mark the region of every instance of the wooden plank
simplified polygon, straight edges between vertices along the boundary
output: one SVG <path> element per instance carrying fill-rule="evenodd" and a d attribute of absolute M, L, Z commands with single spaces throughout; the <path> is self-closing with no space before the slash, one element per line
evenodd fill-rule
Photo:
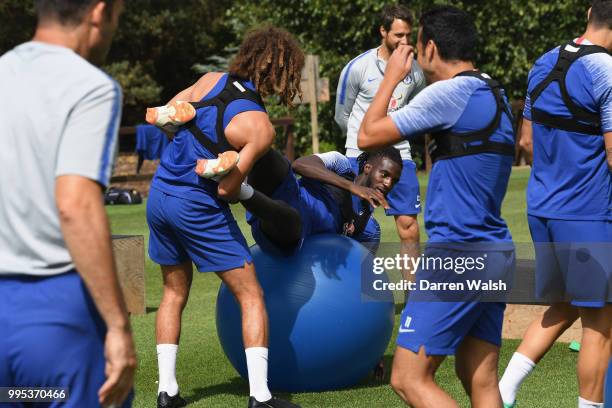
<path fill-rule="evenodd" d="M 127 235 L 114 235 L 112 238 L 112 244 L 118 271 L 119 281 L 127 306 L 128 312 L 132 314 L 144 314 L 146 309 L 145 296 L 144 255 L 144 236 L 140 235 L 135 236 Z"/>

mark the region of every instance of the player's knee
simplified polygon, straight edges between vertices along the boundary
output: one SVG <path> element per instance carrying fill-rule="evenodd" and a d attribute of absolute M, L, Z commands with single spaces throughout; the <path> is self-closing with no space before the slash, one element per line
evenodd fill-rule
<path fill-rule="evenodd" d="M 399 394 L 403 394 L 403 380 L 401 376 L 396 373 L 396 371 L 393 371 L 390 378 L 390 384 L 392 388 L 395 392 Z"/>
<path fill-rule="evenodd" d="M 401 241 L 408 242 L 419 242 L 419 228 L 417 218 L 412 216 L 399 216 L 396 221 L 397 230 Z"/>
<path fill-rule="evenodd" d="M 421 400 L 423 395 L 428 392 L 424 386 L 423 382 L 418 380 L 410 381 L 405 377 L 400 378 L 391 376 L 391 386 L 395 393 L 401 396 L 406 402 L 411 403 L 415 401 Z"/>
<path fill-rule="evenodd" d="M 424 385 L 427 380 L 428 379 L 416 374 L 416 372 L 412 370 L 402 370 L 394 369 L 391 374 L 390 383 L 394 391 L 408 401 L 424 392 Z"/>
<path fill-rule="evenodd" d="M 468 395 L 472 395 L 472 390 L 491 391 L 491 390 L 496 391 L 498 388 L 498 382 L 497 371 L 493 370 L 481 370 L 475 373 L 467 370 L 462 370 L 456 367 L 456 373 Z"/>
<path fill-rule="evenodd" d="M 264 294 L 263 290 L 259 284 L 252 284 L 250 285 L 244 285 L 242 289 L 238 292 L 235 295 L 238 301 L 243 308 L 257 308 L 261 307 L 264 303 Z"/>
<path fill-rule="evenodd" d="M 176 290 L 173 288 L 165 288 L 163 295 L 163 303 L 170 304 L 179 307 L 184 308 L 187 303 L 189 294 L 188 290 L 186 291 L 180 290 Z"/>

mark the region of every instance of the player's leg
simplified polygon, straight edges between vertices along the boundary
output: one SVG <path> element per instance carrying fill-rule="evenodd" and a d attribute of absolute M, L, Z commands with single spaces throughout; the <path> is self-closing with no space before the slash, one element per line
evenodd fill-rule
<path fill-rule="evenodd" d="M 160 265 L 163 279 L 163 293 L 156 318 L 156 344 L 159 375 L 158 388 L 158 407 L 168 407 L 183 406 L 187 403 L 180 397 L 178 383 L 176 377 L 176 362 L 181 329 L 182 313 L 187 302 L 192 279 L 192 262 L 182 245 L 172 225 L 173 221 L 170 210 L 173 206 L 170 202 L 174 198 L 158 190 L 151 189 L 147 203 L 147 220 L 150 232 L 149 243 L 149 255 L 152 260 Z"/>
<path fill-rule="evenodd" d="M 271 149 L 256 162 L 247 177 L 247 183 L 252 186 L 255 190 L 259 191 L 267 196 L 271 196 L 278 186 L 284 182 L 291 169 L 291 165 L 287 159 L 279 152 L 273 149 Z"/>
<path fill-rule="evenodd" d="M 502 403 L 497 381 L 499 353 L 499 347 L 496 345 L 475 337 L 467 336 L 457 350 L 455 366 L 457 374 L 470 398 L 472 408 L 502 408 Z"/>
<path fill-rule="evenodd" d="M 191 260 L 175 265 L 161 265 L 163 280 L 163 293 L 156 318 L 156 344 L 159 374 L 158 395 L 165 392 L 168 397 L 178 396 L 179 390 L 176 374 L 176 362 L 181 330 L 182 314 L 187 302 L 193 274 Z"/>
<path fill-rule="evenodd" d="M 402 173 L 399 181 L 388 194 L 387 198 L 390 208 L 385 211 L 386 215 L 392 215 L 395 219 L 396 228 L 401 244 L 401 255 L 405 254 L 411 257 L 418 257 L 420 253 L 419 242 L 420 242 L 418 221 L 417 217 L 421 210 L 420 192 L 415 163 L 411 160 L 403 160 L 403 164 Z M 404 276 L 415 271 L 403 270 Z"/>
<path fill-rule="evenodd" d="M 420 253 L 420 249 L 419 245 L 420 241 L 419 234 L 419 227 L 416 213 L 413 215 L 394 215 L 397 232 L 400 239 L 401 246 L 400 251 L 402 255 L 406 255 L 413 259 L 419 258 Z M 408 280 L 408 276 L 415 271 L 408 269 L 401 271 Z"/>
<path fill-rule="evenodd" d="M 522 383 L 533 370 L 537 364 L 563 332 L 571 326 L 578 319 L 578 309 L 568 303 L 554 303 L 534 321 L 528 327 L 519 346 L 509 362 L 499 383 L 500 390 L 504 403 L 510 406 L 514 403 L 519 389 Z"/>
<path fill-rule="evenodd" d="M 296 207 L 299 199 L 299 187 L 288 161 L 278 152 L 271 149 L 260 159 L 255 164 L 248 177 L 248 183 L 253 189 L 250 197 L 240 201 L 251 214 L 257 218 L 257 226 L 272 243 L 281 247 L 292 247 L 302 237 L 302 220 L 299 212 Z M 249 221 L 252 225 L 251 216 L 249 216 Z"/>
<path fill-rule="evenodd" d="M 249 407 L 266 407 L 293 408 L 298 406 L 289 402 L 273 398 L 267 385 L 268 365 L 268 318 L 264 302 L 263 291 L 257 279 L 253 263 L 245 263 L 244 267 L 217 273 L 235 297 L 240 307 L 241 312 L 243 341 L 245 347 L 250 393 Z"/>
<path fill-rule="evenodd" d="M 255 274 L 255 269 L 252 263 L 246 263 L 244 267 L 217 273 L 235 297 L 240 307 L 242 319 L 242 330 L 249 374 L 249 382 L 251 389 L 251 395 L 261 402 L 270 399 L 271 395 L 267 386 L 267 358 L 268 336 L 268 323 L 262 290 Z"/>
<path fill-rule="evenodd" d="M 151 108 L 147 108 L 145 120 L 150 124 L 155 126 L 162 127 L 169 125 L 176 126 L 181 125 L 193 119 L 196 115 L 196 110 L 190 102 L 184 101 L 173 101 L 166 105 Z"/>
<path fill-rule="evenodd" d="M 599 308 L 579 307 L 583 331 L 577 366 L 579 393 L 582 400 L 579 404 L 579 408 L 599 406 L 588 402 L 598 403 L 603 407 L 604 380 L 610 358 L 612 345 L 612 305 L 609 304 Z"/>
<path fill-rule="evenodd" d="M 603 394 L 605 373 L 609 362 L 612 344 L 612 306 L 609 290 L 612 279 L 612 258 L 610 257 L 609 246 L 612 241 L 612 222 L 603 221 L 550 220 L 557 252 L 566 257 L 566 261 L 561 263 L 567 292 L 572 298 L 572 304 L 579 307 L 579 312 L 582 324 L 582 339 L 577 368 L 579 391 L 579 408 L 603 407 Z"/>
<path fill-rule="evenodd" d="M 241 202 L 248 211 L 258 219 L 258 226 L 268 239 L 277 245 L 282 246 L 293 246 L 301 238 L 302 230 L 302 220 L 299 211 L 295 208 L 291 206 L 285 201 L 271 198 L 256 190 L 254 190 L 252 197 Z"/>
<path fill-rule="evenodd" d="M 395 351 L 392 368 L 391 381 L 392 388 L 405 403 L 415 408 L 427 408 L 431 407 L 448 408 L 458 408 L 457 403 L 443 390 L 435 383 L 435 373 L 446 356 L 427 355 L 425 352 L 425 347 L 421 347 L 418 353 L 402 347 L 398 346 Z"/>
<path fill-rule="evenodd" d="M 535 320 L 530 325 L 524 334 L 523 339 L 517 350 L 517 352 L 527 357 L 536 364 L 537 364 L 552 346 L 557 339 L 578 319 L 579 315 L 577 308 L 568 303 L 554 303 Z"/>

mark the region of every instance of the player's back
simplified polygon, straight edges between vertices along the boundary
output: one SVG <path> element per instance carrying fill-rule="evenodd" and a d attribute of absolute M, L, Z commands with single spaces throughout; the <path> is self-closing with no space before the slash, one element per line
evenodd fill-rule
<path fill-rule="evenodd" d="M 0 152 L 0 273 L 28 273 L 41 275 L 65 272 L 73 267 L 61 233 L 55 201 L 55 180 L 58 175 L 77 173 L 97 181 L 102 185 L 108 185 L 115 153 L 116 132 L 121 110 L 121 94 L 118 85 L 105 74 L 68 48 L 37 42 L 27 42 L 0 56 L 0 77 L 4 78 L 0 92 L 0 110 L 4 117 L 0 124 L 0 142 L 4 146 Z M 103 135 L 104 139 L 89 140 L 87 136 L 93 133 Z"/>
<path fill-rule="evenodd" d="M 561 47 L 557 47 L 541 56 L 536 62 L 529 75 L 528 92 L 524 115 L 533 122 L 533 167 L 527 194 L 528 214 L 550 218 L 594 220 L 611 219 L 612 201 L 612 182 L 606 161 L 603 134 L 588 134 L 581 131 L 557 128 L 540 122 L 534 114 L 536 110 L 555 117 L 572 119 L 577 123 L 583 123 L 574 118 L 564 99 L 559 81 L 554 81 L 545 87 L 533 103 L 530 95 L 546 79 L 557 63 Z M 584 111 L 600 116 L 601 132 L 612 132 L 612 57 L 607 53 L 599 52 L 580 57 L 569 66 L 564 83 L 570 102 Z M 572 50 L 578 48 L 571 45 L 562 45 Z"/>
<path fill-rule="evenodd" d="M 436 160 L 434 164 L 429 179 L 426 202 L 425 223 L 430 242 L 458 242 L 511 241 L 511 236 L 505 222 L 501 216 L 501 207 L 507 188 L 513 160 L 513 156 L 487 152 Z M 486 128 L 493 122 L 497 112 L 495 98 L 489 86 L 480 79 L 470 76 L 459 76 L 449 80 L 437 82 L 431 90 L 422 96 L 438 97 L 457 101 L 457 106 L 462 106 L 462 111 L 450 115 L 458 117 L 451 126 L 442 130 L 458 134 L 479 131 Z M 514 146 L 514 134 L 510 115 L 502 110 L 499 124 L 488 138 L 488 141 Z M 445 112 L 431 112 L 426 113 L 445 115 Z M 502 102 L 508 107 L 505 97 Z"/>
<path fill-rule="evenodd" d="M 198 159 L 214 159 L 216 155 L 200 143 L 188 127 L 183 126 L 175 135 L 172 141 L 164 151 L 162 157 L 151 186 L 170 195 L 189 199 L 201 203 L 226 207 L 227 203 L 217 199 L 217 182 L 198 176 L 194 170 Z M 194 121 L 204 137 L 208 138 L 213 144 L 219 143 L 221 139 L 218 134 L 217 124 L 218 116 L 217 106 L 198 107 Z M 222 118 L 221 117 L 223 130 L 237 114 L 247 111 L 265 111 L 264 107 L 246 99 L 237 99 L 229 102 Z M 229 78 L 228 74 L 222 74 L 210 91 L 201 98 L 202 102 L 209 101 L 219 95 L 225 88 Z M 242 81 L 240 85 L 255 91 L 253 84 L 249 81 Z"/>

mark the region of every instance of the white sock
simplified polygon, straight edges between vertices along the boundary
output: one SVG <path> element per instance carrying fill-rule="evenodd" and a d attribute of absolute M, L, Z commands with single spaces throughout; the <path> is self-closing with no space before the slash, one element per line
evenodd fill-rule
<path fill-rule="evenodd" d="M 272 398 L 271 394 L 268 388 L 267 382 L 268 362 L 268 348 L 264 347 L 251 347 L 246 349 L 245 350 L 247 363 L 248 375 L 250 390 L 250 396 L 253 396 L 257 401 L 262 402 L 267 401 Z"/>
<path fill-rule="evenodd" d="M 503 402 L 506 404 L 514 404 L 519 387 L 524 380 L 533 370 L 536 364 L 530 359 L 521 353 L 515 352 L 512 357 L 499 383 L 499 387 Z"/>
<path fill-rule="evenodd" d="M 579 397 L 578 402 L 578 408 L 602 408 L 604 407 L 604 403 L 593 402 Z"/>
<path fill-rule="evenodd" d="M 177 395 L 179 390 L 176 378 L 176 358 L 178 349 L 178 345 L 174 344 L 159 344 L 156 346 L 157 350 L 157 354 L 159 374 L 158 394 L 162 392 L 167 392 L 169 396 Z"/>
<path fill-rule="evenodd" d="M 254 191 L 253 187 L 248 184 L 243 182 L 240 189 L 239 198 L 238 196 L 239 201 L 244 201 L 249 199 L 254 195 Z"/>

